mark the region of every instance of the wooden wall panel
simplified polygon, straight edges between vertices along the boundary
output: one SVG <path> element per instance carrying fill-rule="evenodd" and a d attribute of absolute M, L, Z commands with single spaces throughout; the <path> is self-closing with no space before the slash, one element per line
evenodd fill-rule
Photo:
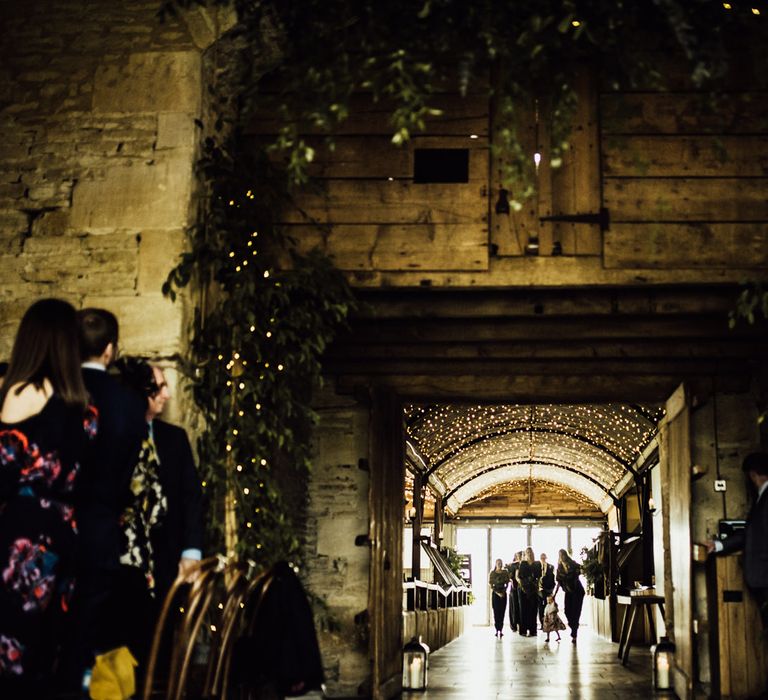
<path fill-rule="evenodd" d="M 700 268 L 729 267 L 743 268 L 768 266 L 768 225 L 761 223 L 618 223 L 605 233 L 604 261 L 607 268 Z"/>
<path fill-rule="evenodd" d="M 606 178 L 604 185 L 604 204 L 610 209 L 612 224 L 624 222 L 679 222 L 686 221 L 709 222 L 768 222 L 768 178 L 634 178 Z"/>
<path fill-rule="evenodd" d="M 597 107 L 597 95 L 592 78 L 585 70 L 577 78 L 578 89 L 582 95 L 573 118 L 573 126 L 568 138 L 568 149 L 563 153 L 560 165 L 553 168 L 551 157 L 548 108 L 544 100 L 516 106 L 515 121 L 507 121 L 496 111 L 493 116 L 492 133 L 506 128 L 515 130 L 523 152 L 533 160 L 534 153 L 540 152 L 541 160 L 534 182 L 535 191 L 531 197 L 522 201 L 522 208 L 509 214 L 496 215 L 493 205 L 500 187 L 508 188 L 511 198 L 521 199 L 522 183 L 502 181 L 503 159 L 498 153 L 491 164 L 491 238 L 499 256 L 523 256 L 529 236 L 537 236 L 539 240 L 539 256 L 552 256 L 554 241 L 560 242 L 563 256 L 599 256 L 601 251 L 600 229 L 596 224 L 580 223 L 561 223 L 541 221 L 540 217 L 568 214 L 585 214 L 597 212 L 600 206 L 599 142 Z"/>
<path fill-rule="evenodd" d="M 487 96 L 469 95 L 462 97 L 457 93 L 451 94 L 437 94 L 429 102 L 429 106 L 444 113 L 426 117 L 424 135 L 451 136 L 469 136 L 473 134 L 487 138 L 489 131 Z M 351 97 L 349 108 L 349 117 L 335 127 L 334 132 L 337 136 L 350 135 L 392 135 L 393 127 L 391 122 L 392 104 L 384 100 L 374 101 L 370 95 L 358 94 Z M 247 131 L 252 134 L 267 135 L 276 134 L 283 125 L 272 112 L 265 111 L 257 112 L 248 125 Z M 326 133 L 323 128 L 308 129 L 309 133 L 321 134 Z"/>
<path fill-rule="evenodd" d="M 715 104 L 711 103 L 710 95 L 692 92 L 657 92 L 623 93 L 603 93 L 600 99 L 602 128 L 603 134 L 751 134 L 768 132 L 768 95 L 764 93 L 734 93 L 722 96 Z"/>
<path fill-rule="evenodd" d="M 760 177 L 768 177 L 768 136 L 743 136 L 705 135 L 687 136 L 611 135 L 603 140 L 603 171 L 606 176 L 621 177 Z"/>
<path fill-rule="evenodd" d="M 604 234 L 604 264 L 606 269 L 748 269 L 768 266 L 768 199 L 765 194 L 768 183 L 768 97 L 761 93 L 733 93 L 714 100 L 707 94 L 691 92 L 646 93 L 601 95 L 603 200 L 610 213 L 611 227 Z"/>
<path fill-rule="evenodd" d="M 485 270 L 488 265 L 487 235 L 485 225 L 470 226 L 466 225 L 425 223 L 421 224 L 343 224 L 334 226 L 328 231 L 316 226 L 290 226 L 287 230 L 298 242 L 299 249 L 307 251 L 314 247 L 321 247 L 340 269 L 365 271 L 370 269 L 387 270 Z"/>
<path fill-rule="evenodd" d="M 445 115 L 428 119 L 425 132 L 399 147 L 391 143 L 392 127 L 387 106 L 364 96 L 353 97 L 351 117 L 342 124 L 335 135 L 333 149 L 319 136 L 308 135 L 307 140 L 316 150 L 316 157 L 310 167 L 311 182 L 294 195 L 295 206 L 287 207 L 280 218 L 302 250 L 318 247 L 329 254 L 339 269 L 351 271 L 483 271 L 488 269 L 488 178 L 489 160 L 487 99 L 443 95 L 436 98 L 435 105 L 446 110 Z M 468 181 L 456 183 L 414 183 L 414 153 L 417 149 L 466 149 L 468 153 Z M 252 128 L 262 130 L 259 139 L 272 128 L 267 121 L 252 124 Z"/>

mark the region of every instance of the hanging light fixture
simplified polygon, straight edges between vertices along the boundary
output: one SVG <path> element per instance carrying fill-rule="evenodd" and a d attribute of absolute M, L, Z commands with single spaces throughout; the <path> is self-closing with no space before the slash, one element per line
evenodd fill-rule
<path fill-rule="evenodd" d="M 422 691 L 426 689 L 428 680 L 428 660 L 430 650 L 428 646 L 421 641 L 421 636 L 415 636 L 403 647 L 403 663 L 402 690 L 411 690 Z"/>

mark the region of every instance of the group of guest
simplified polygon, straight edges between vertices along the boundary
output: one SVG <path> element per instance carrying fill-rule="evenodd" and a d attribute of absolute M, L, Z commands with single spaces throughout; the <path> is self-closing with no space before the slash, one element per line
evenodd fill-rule
<path fill-rule="evenodd" d="M 585 591 L 580 579 L 581 566 L 572 559 L 564 549 L 559 550 L 557 568 L 547 562 L 547 554 L 541 554 L 537 562 L 532 547 L 515 554 L 512 563 L 505 566 L 501 558 L 496 560 L 495 567 L 489 575 L 496 637 L 502 638 L 507 605 L 509 609 L 509 620 L 512 631 L 528 637 L 537 637 L 537 626 L 547 634 L 548 642 L 550 632 L 556 632 L 559 641 L 559 630 L 564 628 L 557 615 L 555 597 L 561 588 L 565 594 L 564 610 L 571 632 L 572 642 L 576 642 Z"/>
<path fill-rule="evenodd" d="M 162 369 L 137 358 L 118 359 L 118 321 L 110 311 L 92 308 L 79 311 L 62 299 L 43 299 L 32 304 L 21 320 L 10 357 L 0 377 L 0 698 L 44 698 L 58 691 L 77 691 L 98 654 L 126 645 L 142 665 L 146 657 L 156 614 L 176 575 L 189 569 L 201 557 L 203 532 L 201 487 L 185 431 L 158 419 L 170 394 Z M 112 365 L 122 370 L 116 374 L 108 371 Z"/>

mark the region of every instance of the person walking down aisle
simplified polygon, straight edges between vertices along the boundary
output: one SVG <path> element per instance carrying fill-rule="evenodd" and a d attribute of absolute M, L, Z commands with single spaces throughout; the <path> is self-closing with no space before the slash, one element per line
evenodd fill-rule
<path fill-rule="evenodd" d="M 520 561 L 522 557 L 522 552 L 515 552 L 512 563 L 507 566 L 510 577 L 511 584 L 509 588 L 509 620 L 512 632 L 518 632 L 520 623 L 519 606 L 519 598 L 518 589 L 519 585 L 516 576 Z"/>
<path fill-rule="evenodd" d="M 507 602 L 507 588 L 510 580 L 508 570 L 504 568 L 502 559 L 496 559 L 495 567 L 489 574 L 489 583 L 491 590 L 492 605 L 494 616 L 495 633 L 498 638 L 503 637 L 503 632 L 504 620 Z"/>
<path fill-rule="evenodd" d="M 520 635 L 525 636 L 536 637 L 537 632 L 538 589 L 539 585 L 537 570 L 533 549 L 529 546 L 525 551 L 525 555 L 519 566 L 517 573 L 520 614 Z"/>
<path fill-rule="evenodd" d="M 540 555 L 539 570 L 539 585 L 538 618 L 543 630 L 544 618 L 544 609 L 547 604 L 548 597 L 551 596 L 555 588 L 555 573 L 554 566 L 547 563 L 547 555 L 543 553 Z"/>
<path fill-rule="evenodd" d="M 565 596 L 564 610 L 571 632 L 572 642 L 576 643 L 577 636 L 585 592 L 584 588 L 580 580 L 581 567 L 568 554 L 566 550 L 560 548 L 556 576 L 558 587 L 563 589 Z"/>
<path fill-rule="evenodd" d="M 77 530 L 72 495 L 80 466 L 97 431 L 97 412 L 89 403 L 81 373 L 75 308 L 64 301 L 46 298 L 33 304 L 22 317 L 7 370 L 0 387 L 0 572 L 0 697 L 6 700 L 13 698 L 42 699 L 51 694 L 52 674 L 59 650 L 62 624 L 66 618 L 74 583 Z"/>
<path fill-rule="evenodd" d="M 550 633 L 554 631 L 557 636 L 556 641 L 561 641 L 560 631 L 567 628 L 559 617 L 558 608 L 553 595 L 547 596 L 547 603 L 544 609 L 544 614 L 543 618 L 542 629 L 546 634 L 546 642 L 550 642 Z"/>

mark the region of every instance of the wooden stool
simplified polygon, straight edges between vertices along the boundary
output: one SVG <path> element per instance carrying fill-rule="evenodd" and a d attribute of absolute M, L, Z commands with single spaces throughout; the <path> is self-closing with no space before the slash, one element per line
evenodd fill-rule
<path fill-rule="evenodd" d="M 619 642 L 618 657 L 622 659 L 622 664 L 626 665 L 631 645 L 631 637 L 637 616 L 638 609 L 642 610 L 647 618 L 652 637 L 656 641 L 656 632 L 652 606 L 658 605 L 661 615 L 665 617 L 664 604 L 664 597 L 656 595 L 638 595 L 634 596 L 617 596 L 617 602 L 624 605 L 629 606 L 624 615 L 622 623 Z"/>

